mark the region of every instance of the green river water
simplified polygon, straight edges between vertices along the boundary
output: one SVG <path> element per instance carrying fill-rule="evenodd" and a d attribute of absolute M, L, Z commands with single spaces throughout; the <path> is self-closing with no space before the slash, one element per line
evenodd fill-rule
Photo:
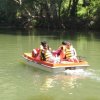
<path fill-rule="evenodd" d="M 29 32 L 25 31 L 13 30 L 0 30 L 0 100 L 76 100 L 100 100 L 100 48 L 100 37 L 99 32 L 77 32 L 71 31 L 69 32 L 63 31 L 37 30 L 33 29 L 35 30 L 33 30 Z M 25 52 L 31 52 L 33 48 L 38 48 L 41 40 L 47 40 L 49 44 L 52 49 L 57 49 L 63 40 L 70 40 L 75 48 L 76 48 L 78 55 L 83 57 L 89 62 L 90 66 L 85 70 L 69 71 L 57 74 L 54 74 L 50 73 L 37 69 L 34 68 L 23 63 L 21 55 Z"/>

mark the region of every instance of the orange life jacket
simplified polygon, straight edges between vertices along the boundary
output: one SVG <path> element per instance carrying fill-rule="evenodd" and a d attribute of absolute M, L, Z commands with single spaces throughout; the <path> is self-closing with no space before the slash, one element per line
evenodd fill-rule
<path fill-rule="evenodd" d="M 60 59 L 64 59 L 65 58 L 66 50 L 66 46 L 61 45 L 63 46 L 61 46 Z"/>

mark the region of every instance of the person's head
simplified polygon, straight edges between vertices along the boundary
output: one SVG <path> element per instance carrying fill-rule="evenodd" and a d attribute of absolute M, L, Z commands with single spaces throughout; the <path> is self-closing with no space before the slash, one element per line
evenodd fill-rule
<path fill-rule="evenodd" d="M 68 48 L 70 48 L 71 47 L 71 43 L 70 42 L 66 42 L 67 49 Z"/>
<path fill-rule="evenodd" d="M 67 41 L 63 41 L 62 44 L 62 45 L 66 45 Z"/>
<path fill-rule="evenodd" d="M 45 41 L 41 41 L 41 45 L 44 46 L 48 43 Z"/>

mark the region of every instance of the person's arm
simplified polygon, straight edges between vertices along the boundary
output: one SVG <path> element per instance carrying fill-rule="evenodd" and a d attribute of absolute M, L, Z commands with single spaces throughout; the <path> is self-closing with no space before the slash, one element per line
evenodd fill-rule
<path fill-rule="evenodd" d="M 43 46 L 41 44 L 40 46 L 40 50 L 43 50 Z"/>

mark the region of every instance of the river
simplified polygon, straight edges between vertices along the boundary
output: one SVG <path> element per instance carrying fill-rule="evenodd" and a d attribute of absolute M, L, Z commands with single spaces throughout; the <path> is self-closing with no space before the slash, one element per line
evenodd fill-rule
<path fill-rule="evenodd" d="M 83 32 L 65 31 L 51 30 L 47 30 L 37 29 L 39 30 L 34 29 L 31 31 L 10 30 L 5 29 L 7 30 L 0 30 L 0 100 L 75 100 L 73 99 L 80 100 L 100 100 L 100 63 L 99 65 L 100 59 L 100 36 L 99 32 Z M 71 42 L 76 49 L 78 55 L 81 56 L 89 62 L 90 66 L 85 70 L 69 71 L 57 74 L 54 74 L 50 73 L 37 69 L 34 68 L 23 63 L 21 55 L 25 52 L 31 52 L 33 48 L 38 48 L 42 40 L 46 40 L 52 49 L 57 49 L 63 40 L 67 40 L 71 41 Z"/>

